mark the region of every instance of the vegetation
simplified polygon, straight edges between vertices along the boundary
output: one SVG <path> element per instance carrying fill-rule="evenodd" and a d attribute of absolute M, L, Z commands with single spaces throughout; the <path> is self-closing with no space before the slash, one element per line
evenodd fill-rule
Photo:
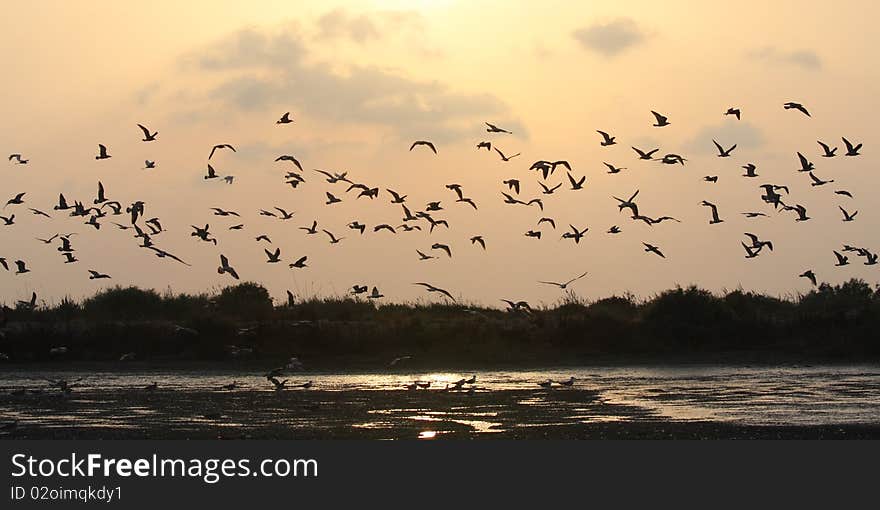
<path fill-rule="evenodd" d="M 0 322 L 0 351 L 9 357 L 9 362 L 47 361 L 60 357 L 49 352 L 54 347 L 67 347 L 63 360 L 116 360 L 130 352 L 140 361 L 249 359 L 274 360 L 296 356 L 315 366 L 386 363 L 396 356 L 411 355 L 416 363 L 427 365 L 484 365 L 634 361 L 682 358 L 697 361 L 718 361 L 734 355 L 752 361 L 778 361 L 813 359 L 880 360 L 880 291 L 858 279 L 836 286 L 824 284 L 805 295 L 784 299 L 737 290 L 718 295 L 697 287 L 675 288 L 641 301 L 629 294 L 587 302 L 568 292 L 556 306 L 514 312 L 471 306 L 439 304 L 381 304 L 351 297 L 328 299 L 316 298 L 275 306 L 265 288 L 252 282 L 227 287 L 215 295 L 175 295 L 132 287 L 107 289 L 79 303 L 66 300 L 55 306 L 4 308 Z"/>

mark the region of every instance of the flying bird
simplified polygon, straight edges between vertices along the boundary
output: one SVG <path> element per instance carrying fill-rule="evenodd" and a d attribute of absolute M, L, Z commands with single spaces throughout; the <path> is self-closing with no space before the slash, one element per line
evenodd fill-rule
<path fill-rule="evenodd" d="M 856 211 L 852 213 L 850 213 L 840 206 L 838 206 L 845 218 L 841 221 L 848 222 L 854 221 L 855 216 L 859 213 Z"/>
<path fill-rule="evenodd" d="M 603 162 L 603 164 L 610 170 L 606 173 L 613 174 L 620 173 L 621 171 L 626 169 L 627 168 L 617 167 L 607 162 Z"/>
<path fill-rule="evenodd" d="M 238 280 L 239 278 L 238 274 L 232 266 L 230 266 L 229 262 L 226 256 L 222 254 L 220 254 L 221 265 L 218 267 L 217 272 L 221 274 L 227 273 L 235 279 Z"/>
<path fill-rule="evenodd" d="M 652 160 L 655 153 L 659 151 L 659 148 L 651 150 L 646 152 L 642 150 L 635 147 L 630 147 L 639 155 L 639 159 L 646 160 Z"/>
<path fill-rule="evenodd" d="M 567 288 L 568 285 L 586 276 L 589 273 L 585 272 L 580 275 L 562 283 L 557 282 L 545 281 L 539 281 L 539 283 L 556 286 L 563 290 Z"/>
<path fill-rule="evenodd" d="M 847 152 L 843 155 L 848 156 L 856 156 L 860 155 L 859 151 L 862 147 L 862 142 L 854 146 L 852 143 L 845 138 L 841 138 L 847 148 Z"/>
<path fill-rule="evenodd" d="M 111 157 L 108 153 L 107 148 L 104 144 L 99 144 L 99 154 L 94 158 L 97 160 L 108 159 Z"/>
<path fill-rule="evenodd" d="M 484 249 L 482 250 L 486 250 L 486 244 L 484 238 L 481 236 L 474 236 L 470 238 L 470 240 L 472 244 L 480 244 L 480 246 Z"/>
<path fill-rule="evenodd" d="M 662 258 L 665 258 L 665 256 L 660 250 L 657 246 L 652 245 L 648 243 L 642 243 L 645 247 L 645 252 L 650 252 L 654 253 Z"/>
<path fill-rule="evenodd" d="M 421 145 L 429 147 L 436 155 L 437 151 L 433 143 L 429 141 L 419 140 L 414 142 L 411 146 L 409 150 L 412 151 L 416 146 L 420 146 Z"/>
<path fill-rule="evenodd" d="M 657 112 L 652 110 L 651 112 L 654 116 L 657 122 L 652 127 L 662 127 L 666 126 L 670 124 L 667 117 Z"/>
<path fill-rule="evenodd" d="M 734 115 L 735 116 L 737 120 L 741 120 L 741 110 L 738 108 L 728 108 L 728 110 L 723 114 L 726 116 L 730 115 Z"/>
<path fill-rule="evenodd" d="M 427 283 L 420 282 L 418 283 L 414 283 L 414 285 L 419 285 L 425 287 L 428 292 L 434 292 L 442 294 L 447 297 L 454 302 L 456 301 L 454 297 L 447 291 L 441 288 L 432 285 Z"/>
<path fill-rule="evenodd" d="M 611 136 L 606 132 L 599 130 L 596 131 L 601 135 L 603 139 L 600 143 L 601 146 L 610 146 L 616 144 L 615 137 Z"/>
<path fill-rule="evenodd" d="M 17 164 L 26 164 L 30 161 L 27 159 L 23 159 L 21 154 L 16 153 L 14 154 L 10 154 L 8 158 L 9 162 L 15 160 L 16 165 Z"/>
<path fill-rule="evenodd" d="M 822 147 L 823 153 L 822 157 L 828 158 L 836 156 L 836 152 L 838 149 L 838 147 L 831 148 L 830 146 L 826 144 L 821 141 L 816 142 Z"/>
<path fill-rule="evenodd" d="M 142 131 L 144 135 L 143 142 L 148 142 L 156 140 L 156 136 L 158 135 L 158 131 L 151 133 L 148 128 L 141 124 L 136 124 Z"/>
<path fill-rule="evenodd" d="M 232 145 L 228 144 L 216 144 L 218 145 L 214 145 L 209 155 L 209 160 L 211 159 L 217 149 L 228 149 L 234 151 L 232 152 L 236 152 L 236 150 Z"/>
<path fill-rule="evenodd" d="M 494 149 L 500 156 L 502 160 L 502 161 L 506 162 L 520 155 L 521 155 L 521 153 L 517 153 L 513 155 L 509 156 L 505 156 L 505 155 L 501 150 L 496 147 Z"/>
<path fill-rule="evenodd" d="M 486 122 L 485 123 L 487 127 L 486 131 L 492 133 L 502 133 L 511 134 L 513 133 L 509 131 L 498 127 L 490 123 Z"/>
<path fill-rule="evenodd" d="M 701 203 L 701 205 L 711 208 L 711 215 L 712 217 L 708 224 L 715 224 L 723 222 L 725 220 L 720 219 L 718 215 L 717 206 L 714 204 L 704 200 Z"/>
<path fill-rule="evenodd" d="M 713 142 L 719 152 L 718 157 L 724 158 L 729 157 L 731 153 L 737 146 L 737 144 L 732 145 L 729 149 L 724 149 L 718 142 L 713 139 Z"/>
<path fill-rule="evenodd" d="M 109 279 L 112 277 L 111 276 L 107 274 L 103 274 L 97 271 L 93 270 L 88 270 L 89 274 L 90 274 L 89 278 L 90 280 L 101 279 Z"/>
<path fill-rule="evenodd" d="M 276 121 L 276 124 L 285 124 L 292 123 L 293 121 L 290 117 L 290 112 L 287 112 L 282 115 L 280 119 Z"/>
<path fill-rule="evenodd" d="M 786 110 L 794 109 L 799 111 L 806 115 L 806 116 L 811 117 L 810 113 L 808 111 L 802 104 L 794 102 L 787 102 L 783 105 Z"/>
<path fill-rule="evenodd" d="M 291 268 L 304 268 L 308 267 L 306 263 L 306 262 L 308 258 L 307 256 L 303 256 L 294 262 L 289 264 L 290 269 Z"/>

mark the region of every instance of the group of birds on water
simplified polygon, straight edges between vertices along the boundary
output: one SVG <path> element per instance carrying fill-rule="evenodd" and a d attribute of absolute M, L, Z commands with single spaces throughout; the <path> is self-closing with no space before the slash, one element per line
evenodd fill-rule
<path fill-rule="evenodd" d="M 160 218 L 147 213 L 147 204 L 139 199 L 126 203 L 112 199 L 100 180 L 92 201 L 68 200 L 62 192 L 52 211 L 83 219 L 85 225 L 100 231 L 107 217 L 117 219 L 109 222 L 120 230 L 131 232 L 138 245 L 161 259 L 188 266 L 184 259 L 158 246 L 161 234 L 167 231 Z M 563 186 L 563 181 L 552 185 L 551 180 L 557 170 L 564 169 L 570 192 L 585 189 L 586 175 L 577 176 L 568 160 L 542 160 L 534 161 L 528 168 L 537 173 L 542 197 L 521 198 L 522 182 L 518 177 L 503 179 L 500 193 L 504 203 L 512 206 L 535 207 L 543 214 L 545 202 Z M 446 210 L 442 201 L 430 201 L 422 208 L 410 207 L 406 194 L 385 187 L 391 204 L 399 206 L 403 216 L 401 221 L 374 225 L 371 232 L 393 234 L 427 230 L 429 235 L 439 228 L 450 229 L 449 221 L 439 216 Z M 327 207 L 343 202 L 343 196 L 355 191 L 354 201 L 363 198 L 374 200 L 380 196 L 380 187 L 358 182 L 349 173 L 314 169 L 332 188 L 325 191 Z M 790 201 L 789 188 L 784 184 L 766 183 L 758 185 L 761 201 L 772 206 L 775 211 L 793 213 L 795 223 L 811 220 L 804 204 Z M 679 219 L 666 215 L 649 216 L 637 203 L 640 191 L 636 189 L 627 199 L 613 196 L 619 212 L 628 211 L 631 219 L 653 227 L 666 221 L 680 223 Z M 287 260 L 267 234 L 258 234 L 253 240 L 262 244 L 267 264 L 286 263 L 291 270 L 308 269 L 308 255 L 298 254 Z M 5 202 L 0 220 L 0 228 L 15 226 L 16 211 L 23 207 L 33 214 L 51 220 L 53 215 L 29 204 L 26 192 L 19 192 Z M 74 240 L 76 231 L 36 239 L 46 245 L 54 245 L 64 264 L 78 264 Z M 296 189 L 308 180 L 303 165 L 295 155 L 285 154 L 277 157 L 274 162 L 291 165 L 284 175 L 284 183 Z M 644 149 L 632 146 L 638 160 L 685 166 L 688 160 L 677 153 L 660 154 L 660 148 Z M 834 253 L 838 267 L 850 264 L 848 253 L 864 258 L 864 265 L 877 265 L 878 254 L 865 247 L 846 245 Z M 208 153 L 205 180 L 222 179 L 232 185 L 235 176 L 221 176 L 212 164 L 222 152 L 237 152 L 231 143 L 213 145 Z M 757 258 L 765 249 L 773 251 L 773 242 L 746 231 L 741 244 L 747 259 Z M 415 250 L 419 261 L 453 257 L 453 246 L 434 241 L 429 248 Z M 817 176 L 815 164 L 803 153 L 798 151 L 799 172 L 808 174 L 812 187 L 821 187 L 836 181 Z M 327 228 L 320 228 L 317 218 L 297 228 L 306 235 L 325 235 L 331 245 L 337 245 L 347 238 Z M 192 225 L 191 238 L 218 247 L 218 238 L 208 222 L 203 225 Z M 230 231 L 246 229 L 239 212 L 222 207 L 212 207 L 213 216 L 234 220 L 226 229 Z M 526 238 L 540 239 L 547 233 L 542 226 L 557 229 L 555 218 L 541 215 L 534 227 L 523 233 Z M 377 301 L 385 297 L 376 285 L 358 284 L 351 286 L 350 294 Z M 478 205 L 457 182 L 444 187 L 454 194 L 454 202 L 478 211 Z M 591 228 L 569 223 L 559 238 L 579 244 Z M 241 273 L 224 253 L 219 253 L 217 273 L 238 280 Z M 476 144 L 476 150 L 495 151 L 504 163 L 522 154 L 505 154 L 497 145 L 497 140 L 483 140 Z M 258 210 L 259 216 L 285 221 L 293 220 L 296 214 L 281 207 Z M 432 283 L 413 282 L 427 292 L 456 303 L 452 292 Z M 700 204 L 709 210 L 709 225 L 725 222 L 717 204 L 704 199 Z M 441 153 L 431 140 L 415 140 L 408 151 L 428 151 L 435 156 Z M 862 145 L 842 137 L 845 158 L 861 156 Z M 730 158 L 738 146 L 734 144 L 727 146 L 713 139 L 719 158 Z M 537 282 L 563 289 L 586 276 L 585 272 L 562 282 L 544 280 Z M 598 130 L 600 147 L 617 145 L 616 137 L 606 131 Z M 654 128 L 663 128 L 672 124 L 666 115 L 652 110 Z M 160 134 L 139 123 L 144 143 L 154 143 Z M 819 140 L 822 158 L 835 158 L 839 149 Z M 510 311 L 531 311 L 527 302 L 504 299 Z M 469 237 L 470 244 L 482 250 L 489 249 L 485 235 L 477 234 Z M 26 260 L 14 259 L 14 274 L 22 275 L 32 272 Z M 497 136 L 512 135 L 511 131 L 487 122 L 484 131 Z M 643 241 L 644 251 L 662 258 L 667 258 L 660 246 Z M 787 102 L 783 108 L 811 117 L 810 112 L 801 103 Z M 356 219 L 346 226 L 358 235 L 363 235 L 369 227 Z M 95 160 L 102 161 L 113 157 L 107 145 L 99 144 Z M 743 164 L 744 178 L 759 178 L 755 163 Z M 31 160 L 15 152 L 7 159 L 16 165 L 27 165 Z M 845 223 L 855 221 L 858 214 L 839 205 Z M 89 280 L 111 279 L 111 275 L 89 268 Z M 740 213 L 747 219 L 769 216 L 765 211 L 751 210 Z M 37 305 L 37 296 L 34 292 L 29 301 L 19 301 L 17 306 L 34 309 Z M 818 280 L 812 268 L 799 274 L 816 285 Z M 741 120 L 741 108 L 729 108 L 723 114 Z M 285 125 L 295 123 L 288 111 L 275 124 Z M 609 174 L 617 174 L 627 169 L 605 162 Z M 844 189 L 836 189 L 836 196 L 852 199 L 854 194 Z M 605 232 L 609 235 L 619 235 L 624 229 L 615 224 Z M 0 266 L 11 272 L 8 258 L 0 256 Z M 156 169 L 157 163 L 152 160 L 145 160 L 143 169 Z M 718 183 L 718 175 L 707 175 L 702 179 L 709 183 Z"/>

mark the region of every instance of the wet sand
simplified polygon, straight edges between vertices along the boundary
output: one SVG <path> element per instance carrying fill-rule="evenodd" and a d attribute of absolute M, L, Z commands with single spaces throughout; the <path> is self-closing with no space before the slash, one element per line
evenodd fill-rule
<path fill-rule="evenodd" d="M 473 393 L 436 390 L 344 390 L 294 389 L 278 392 L 247 389 L 229 391 L 169 389 L 146 391 L 140 388 L 100 390 L 87 387 L 65 396 L 55 389 L 17 395 L 7 392 L 0 395 L 0 424 L 15 423 L 11 429 L 0 431 L 0 438 L 33 439 L 457 439 L 880 439 L 880 425 L 751 426 L 727 422 L 671 420 L 641 407 L 608 403 L 595 391 L 579 389 L 477 391 Z"/>

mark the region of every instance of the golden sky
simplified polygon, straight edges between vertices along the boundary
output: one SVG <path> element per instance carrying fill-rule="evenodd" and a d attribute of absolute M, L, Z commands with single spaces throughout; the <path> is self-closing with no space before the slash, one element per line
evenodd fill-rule
<path fill-rule="evenodd" d="M 390 300 L 405 301 L 425 296 L 412 282 L 429 281 L 465 299 L 495 305 L 505 297 L 553 304 L 561 292 L 536 280 L 562 281 L 588 270 L 590 274 L 573 288 L 588 299 L 629 291 L 645 296 L 674 285 L 695 283 L 714 290 L 743 288 L 785 295 L 809 289 L 799 273 L 811 267 L 822 281 L 837 283 L 856 276 L 876 283 L 877 268 L 852 255 L 850 266 L 837 269 L 832 251 L 845 243 L 880 251 L 875 195 L 879 181 L 872 126 L 878 105 L 877 35 L 872 24 L 880 10 L 873 2 L 748 2 L 523 2 L 505 1 L 213 2 L 20 2 L 6 6 L 0 48 L 6 72 L 0 89 L 1 150 L 30 158 L 29 165 L 5 165 L 0 193 L 3 202 L 24 190 L 26 204 L 4 209 L 17 215 L 15 225 L 0 228 L 0 258 L 26 260 L 33 272 L 17 276 L 0 271 L 0 302 L 22 299 L 33 290 L 48 301 L 91 294 L 103 285 L 124 284 L 191 292 L 216 288 L 232 281 L 216 272 L 219 252 L 226 254 L 244 279 L 263 282 L 279 298 L 288 288 L 303 296 L 344 294 L 354 283 L 376 285 Z M 159 217 L 167 230 L 153 242 L 194 265 L 190 268 L 158 259 L 104 217 L 100 232 L 52 209 L 58 193 L 91 203 L 99 179 L 111 200 L 147 202 L 147 217 Z M 348 222 L 401 224 L 402 210 L 389 202 L 385 187 L 403 192 L 413 212 L 439 199 L 451 228 L 433 232 L 358 234 L 346 228 Z M 585 190 L 570 192 L 563 170 L 548 180 L 565 185 L 551 196 L 541 195 L 532 161 L 568 159 L 576 176 L 587 175 Z M 761 202 L 759 183 L 789 184 L 792 202 L 806 205 L 813 220 L 801 223 Z M 628 196 L 637 189 L 644 214 L 674 216 L 683 222 L 650 227 L 619 212 L 611 195 Z M 376 200 L 359 199 L 312 171 L 316 168 L 349 172 L 349 178 L 384 190 Z M 502 179 L 521 179 L 523 199 L 543 197 L 546 211 L 501 203 Z M 842 147 L 841 136 L 866 144 L 862 157 L 821 159 L 817 139 Z M 55 248 L 33 239 L 71 231 L 80 263 L 65 265 Z M 682 154 L 689 160 L 685 167 L 636 160 L 631 145 Z M 239 151 L 217 154 L 212 161 L 219 174 L 237 177 L 233 185 L 202 180 L 211 146 L 231 142 Z M 306 183 L 293 190 L 281 178 L 290 165 L 272 161 L 280 154 L 293 154 L 304 164 Z M 742 232 L 753 232 L 774 242 L 775 251 L 745 261 Z M 813 188 L 806 174 L 798 173 L 797 150 L 809 156 L 828 185 Z M 283 264 L 267 264 L 257 235 L 266 233 L 282 251 Z M 454 257 L 420 262 L 415 250 L 429 251 L 434 241 L 451 245 Z M 297 228 L 313 222 L 347 239 L 331 247 L 324 235 L 309 236 Z M 194 241 L 189 225 L 209 223 L 219 246 Z M 236 221 L 212 216 L 210 206 L 241 212 L 244 231 L 227 231 Z M 557 231 L 544 226 L 541 241 L 524 237 L 542 215 L 556 219 Z M 591 229 L 579 245 L 559 238 L 568 223 Z M 507 162 L 474 146 L 483 139 L 519 157 Z M 297 213 L 288 223 L 256 215 L 275 205 Z M 480 208 L 476 213 L 443 186 L 458 182 Z M 717 203 L 724 223 L 710 226 L 702 199 Z M 716 158 L 712 138 L 725 145 L 739 144 L 729 159 Z M 811 110 L 812 118 L 781 108 L 785 101 L 801 101 Z M 435 141 L 439 154 L 407 148 L 418 138 Z M 596 128 L 615 134 L 619 145 L 600 148 Z M 142 143 L 138 121 L 160 132 L 156 142 Z M 666 113 L 672 125 L 654 129 L 651 109 Z M 514 135 L 486 134 L 484 120 L 509 128 Z M 668 257 L 664 260 L 642 251 L 642 241 L 658 245 Z M 760 178 L 742 178 L 741 164 L 756 163 Z M 855 222 L 843 223 L 837 205 L 859 212 Z M 87 268 L 112 274 L 113 280 L 88 281 Z M 310 268 L 293 271 L 286 264 L 308 254 Z M 98 142 L 109 146 L 112 159 L 95 161 Z M 325 190 L 343 198 L 342 204 L 324 207 Z M 742 108 L 742 121 L 721 115 L 731 105 Z M 618 175 L 606 175 L 603 161 L 628 168 Z M 489 249 L 484 253 L 467 240 L 483 234 Z M 770 217 L 747 221 L 741 211 L 766 211 Z M 27 206 L 55 213 L 51 220 L 29 214 Z M 295 124 L 274 124 L 284 111 L 291 111 Z M 142 170 L 144 159 L 157 160 L 157 170 Z M 615 237 L 604 232 L 614 223 L 624 231 Z M 852 191 L 853 200 L 832 193 L 837 188 Z M 718 184 L 703 183 L 703 175 L 719 175 Z"/>

